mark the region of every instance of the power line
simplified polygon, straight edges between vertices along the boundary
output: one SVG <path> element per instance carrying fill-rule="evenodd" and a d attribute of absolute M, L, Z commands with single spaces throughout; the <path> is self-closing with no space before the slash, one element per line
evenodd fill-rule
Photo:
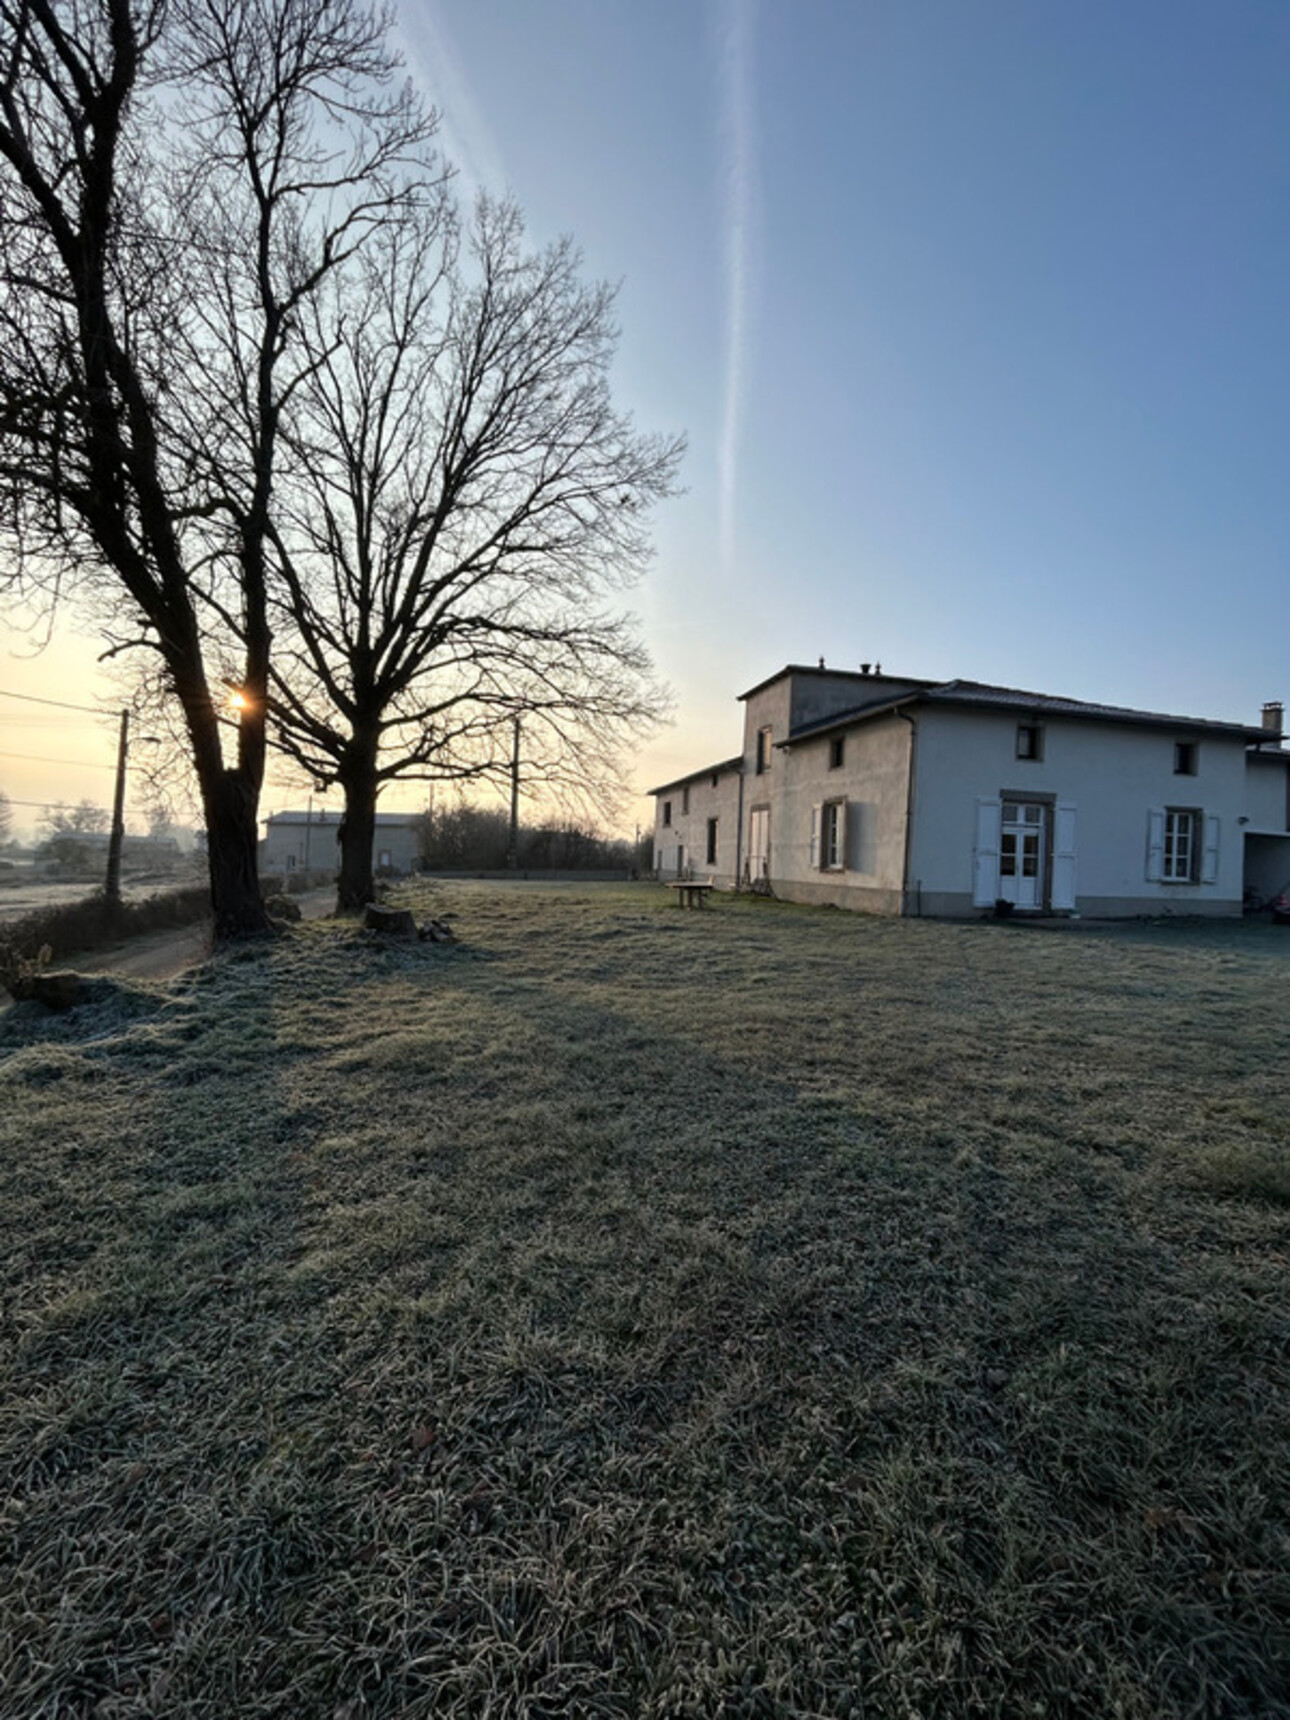
<path fill-rule="evenodd" d="M 84 761 L 50 758 L 39 755 L 29 755 L 4 751 L 0 751 L 0 757 L 22 760 L 26 762 L 37 762 L 47 764 L 56 764 L 77 767 L 112 770 L 116 768 L 114 764 L 102 761 Z"/>
<path fill-rule="evenodd" d="M 6 796 L 7 803 L 11 807 L 22 807 L 32 809 L 51 810 L 66 806 L 66 801 L 48 802 L 35 802 L 27 800 L 10 799 Z"/>
<path fill-rule="evenodd" d="M 102 707 L 89 707 L 0 689 L 0 696 L 59 708 L 84 712 L 101 717 L 113 714 Z"/>

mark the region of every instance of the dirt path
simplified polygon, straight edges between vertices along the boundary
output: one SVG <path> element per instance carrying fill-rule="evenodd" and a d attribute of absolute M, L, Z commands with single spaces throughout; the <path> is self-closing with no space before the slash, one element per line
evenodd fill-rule
<path fill-rule="evenodd" d="M 209 922 L 200 922 L 188 927 L 139 936 L 108 948 L 66 956 L 52 965 L 82 972 L 102 972 L 147 978 L 169 978 L 204 961 L 211 953 L 211 928 Z M 320 919 L 332 911 L 335 903 L 335 890 L 329 887 L 294 896 L 305 919 Z"/>

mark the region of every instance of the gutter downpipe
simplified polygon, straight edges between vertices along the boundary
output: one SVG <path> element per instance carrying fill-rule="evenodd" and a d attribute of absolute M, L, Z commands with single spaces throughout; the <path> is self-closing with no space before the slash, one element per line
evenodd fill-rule
<path fill-rule="evenodd" d="M 910 869 L 912 846 L 912 825 L 914 805 L 918 729 L 916 718 L 903 709 L 898 708 L 895 714 L 910 724 L 909 764 L 907 778 L 906 818 L 902 883 L 901 917 L 910 917 Z M 919 890 L 918 912 L 914 917 L 921 917 L 921 890 Z"/>
<path fill-rule="evenodd" d="M 736 857 L 734 887 L 736 893 L 742 889 L 742 850 L 744 799 L 744 785 L 745 775 L 743 758 L 741 758 L 738 777 L 738 807 L 736 829 Z"/>

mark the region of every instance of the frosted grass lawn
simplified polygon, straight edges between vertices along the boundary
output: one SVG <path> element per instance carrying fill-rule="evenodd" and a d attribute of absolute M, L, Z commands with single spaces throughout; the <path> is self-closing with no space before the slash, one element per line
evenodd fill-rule
<path fill-rule="evenodd" d="M 1255 926 L 1043 930 L 887 921 L 729 898 L 686 914 L 655 888 L 458 884 L 405 899 L 454 922 L 460 944 L 379 947 L 345 923 L 318 923 L 59 1019 L 22 1005 L 0 1018 L 0 1155 L 5 1233 L 0 1371 L 0 1707 L 12 1716 L 527 1716 L 1189 1717 L 1290 1715 L 1287 1243 L 1290 1237 L 1289 933 Z"/>

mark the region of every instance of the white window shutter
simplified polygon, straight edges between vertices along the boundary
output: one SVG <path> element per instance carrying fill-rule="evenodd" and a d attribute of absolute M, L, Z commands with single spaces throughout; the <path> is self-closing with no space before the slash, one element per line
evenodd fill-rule
<path fill-rule="evenodd" d="M 1001 802 L 997 799 L 978 798 L 976 805 L 976 840 L 974 852 L 974 881 L 973 906 L 992 906 L 997 899 L 999 879 L 999 854 L 1001 831 Z"/>
<path fill-rule="evenodd" d="M 849 866 L 848 849 L 848 804 L 843 799 L 837 806 L 835 815 L 837 822 L 837 866 L 844 870 Z"/>
<path fill-rule="evenodd" d="M 818 869 L 820 865 L 820 848 L 821 806 L 817 804 L 811 808 L 810 827 L 810 847 L 809 864 L 812 869 Z"/>
<path fill-rule="evenodd" d="M 1163 876 L 1165 815 L 1163 810 L 1153 809 L 1148 812 L 1146 863 L 1146 880 L 1152 882 L 1160 882 Z"/>
<path fill-rule="evenodd" d="M 1218 881 L 1220 819 L 1206 813 L 1203 817 L 1203 852 L 1201 881 L 1207 885 Z"/>
<path fill-rule="evenodd" d="M 1076 897 L 1076 806 L 1070 803 L 1058 803 L 1055 809 L 1051 896 L 1051 905 L 1054 910 L 1074 910 Z"/>

